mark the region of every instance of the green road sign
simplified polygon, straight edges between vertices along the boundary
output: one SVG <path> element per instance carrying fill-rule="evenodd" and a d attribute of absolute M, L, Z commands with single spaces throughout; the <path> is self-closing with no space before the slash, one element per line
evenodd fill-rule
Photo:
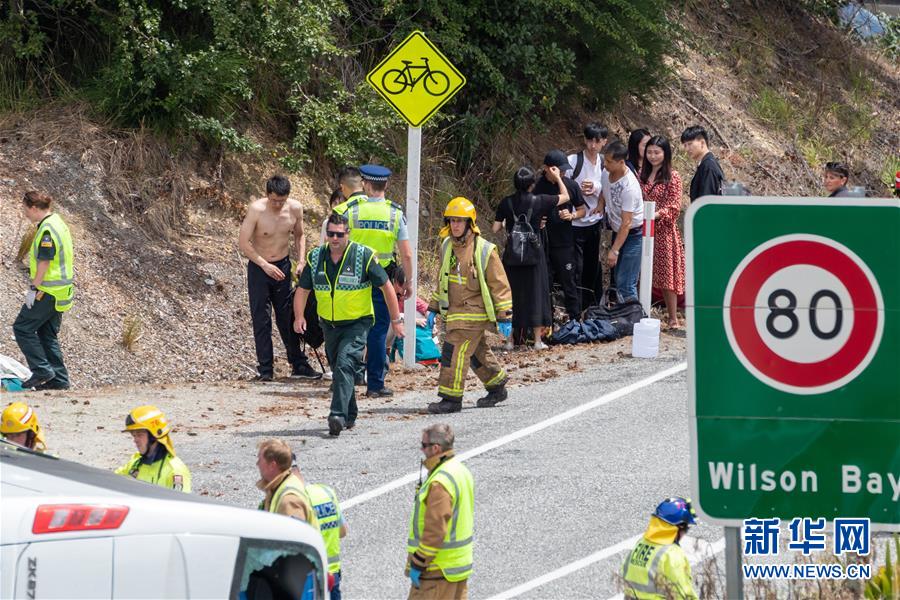
<path fill-rule="evenodd" d="M 900 529 L 900 200 L 720 197 L 693 203 L 686 216 L 688 349 L 693 493 L 703 515 L 714 523 L 739 526 L 744 518 L 869 517 L 875 529 Z"/>

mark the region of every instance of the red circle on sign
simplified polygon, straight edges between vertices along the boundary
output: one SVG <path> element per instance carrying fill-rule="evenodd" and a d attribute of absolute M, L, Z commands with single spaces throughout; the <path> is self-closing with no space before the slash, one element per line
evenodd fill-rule
<path fill-rule="evenodd" d="M 782 386 L 815 392 L 812 388 L 829 386 L 849 377 L 870 357 L 881 332 L 880 295 L 873 287 L 873 280 L 855 259 L 837 247 L 809 236 L 787 236 L 784 241 L 774 244 L 755 255 L 732 278 L 729 297 L 725 298 L 727 309 L 726 326 L 730 326 L 733 342 L 743 357 L 759 374 Z M 815 363 L 802 363 L 786 359 L 775 352 L 764 342 L 757 329 L 755 318 L 757 294 L 767 279 L 780 270 L 794 265 L 810 265 L 818 267 L 836 276 L 848 290 L 853 303 L 854 317 L 851 333 L 842 347 L 830 357 Z"/>

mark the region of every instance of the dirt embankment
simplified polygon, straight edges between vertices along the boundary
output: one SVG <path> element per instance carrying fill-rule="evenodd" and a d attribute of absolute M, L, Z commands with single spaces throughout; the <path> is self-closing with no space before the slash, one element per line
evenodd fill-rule
<path fill-rule="evenodd" d="M 92 120 L 81 106 L 56 106 L 30 114 L 0 116 L 0 324 L 0 353 L 20 358 L 9 327 L 20 306 L 28 279 L 15 255 L 27 226 L 18 205 L 24 191 L 36 188 L 52 193 L 76 240 L 77 297 L 74 309 L 65 316 L 60 338 L 76 389 L 114 384 L 231 380 L 252 376 L 255 362 L 245 286 L 245 261 L 236 250 L 241 208 L 262 189 L 266 176 L 278 168 L 276 162 L 173 149 L 148 133 L 115 131 Z M 683 127 L 699 122 L 712 132 L 712 149 L 721 158 L 727 178 L 743 181 L 757 194 L 808 195 L 820 194 L 818 170 L 826 160 L 848 159 L 856 182 L 876 193 L 887 192 L 880 180 L 900 159 L 900 67 L 858 47 L 827 25 L 773 1 L 769 14 L 758 10 L 759 3 L 732 3 L 730 12 L 711 2 L 694 2 L 685 23 L 697 40 L 673 66 L 675 76 L 650 99 L 627 98 L 613 113 L 568 113 L 547 132 L 495 141 L 496 162 L 482 177 L 500 190 L 506 189 L 514 166 L 538 162 L 549 147 L 578 148 L 581 123 L 590 118 L 606 122 L 617 135 L 641 125 L 676 140 Z M 449 161 L 427 160 L 423 200 L 423 239 L 434 240 L 441 199 L 461 192 Z M 317 235 L 330 181 L 293 176 L 294 196 L 304 202 L 309 239 Z M 687 185 L 694 167 L 675 145 L 675 163 Z M 419 254 L 422 278 L 435 269 L 435 257 L 426 250 Z M 484 226 L 491 220 L 490 199 L 472 195 L 478 202 Z M 392 198 L 403 199 L 405 175 L 398 172 L 392 184 Z M 276 367 L 284 374 L 283 350 L 276 338 Z"/>

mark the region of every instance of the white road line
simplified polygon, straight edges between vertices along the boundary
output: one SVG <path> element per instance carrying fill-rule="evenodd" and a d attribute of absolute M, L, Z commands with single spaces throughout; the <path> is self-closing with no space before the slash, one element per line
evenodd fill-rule
<path fill-rule="evenodd" d="M 724 550 L 725 544 L 725 538 L 720 538 L 719 540 L 712 544 L 707 552 L 705 552 L 701 555 L 693 555 L 690 560 L 690 564 L 694 566 L 699 563 L 710 559 Z M 609 598 L 608 600 L 624 600 L 624 594 L 621 593 Z"/>
<path fill-rule="evenodd" d="M 457 455 L 459 459 L 464 461 L 555 425 L 653 384 L 661 380 L 686 370 L 687 362 L 682 362 L 676 365 L 569 410 Z M 419 472 L 413 472 L 349 499 L 340 506 L 344 510 L 368 501 L 418 480 Z"/>
<path fill-rule="evenodd" d="M 490 600 L 506 600 L 515 597 L 598 562 L 624 551 L 631 549 L 642 536 L 636 535 L 569 564 L 490 598 Z"/>

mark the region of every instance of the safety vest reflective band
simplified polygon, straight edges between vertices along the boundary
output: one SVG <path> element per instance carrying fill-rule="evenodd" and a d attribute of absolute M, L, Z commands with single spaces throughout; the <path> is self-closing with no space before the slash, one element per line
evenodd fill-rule
<path fill-rule="evenodd" d="M 624 597 L 645 600 L 663 600 L 669 598 L 695 598 L 689 572 L 681 573 L 677 572 L 677 563 L 682 561 L 674 561 L 676 568 L 672 567 L 673 561 L 662 559 L 669 553 L 683 552 L 676 544 L 660 545 L 642 539 L 630 553 L 623 564 L 621 573 L 624 581 Z M 687 563 L 686 556 L 682 562 Z"/>
<path fill-rule="evenodd" d="M 281 501 L 284 496 L 290 493 L 298 497 L 305 507 L 307 516 L 307 522 L 318 530 L 319 526 L 315 511 L 312 508 L 304 486 L 301 480 L 291 473 L 282 483 L 281 483 L 273 496 L 268 510 L 273 513 L 277 513 Z"/>
<path fill-rule="evenodd" d="M 453 253 L 451 237 L 447 237 L 442 244 L 442 264 L 440 274 L 439 288 L 435 295 L 442 316 L 446 322 L 461 321 L 487 321 L 496 322 L 496 312 L 485 276 L 485 272 L 491 253 L 496 246 L 476 234 L 474 242 L 475 246 L 473 254 L 482 298 L 485 308 L 485 313 L 455 313 L 448 316 L 449 304 L 450 264 Z"/>
<path fill-rule="evenodd" d="M 142 462 L 142 457 L 140 453 L 135 453 L 128 463 L 116 470 L 116 474 L 130 476 L 138 480 L 168 488 L 190 493 L 192 485 L 190 471 L 181 459 L 168 453 L 163 459 L 149 464 Z"/>
<path fill-rule="evenodd" d="M 466 580 L 472 572 L 473 551 L 472 546 L 474 523 L 474 481 L 468 468 L 456 458 L 450 458 L 434 469 L 418 492 L 410 522 L 410 529 L 407 550 L 410 554 L 417 553 L 422 556 L 433 556 L 432 560 L 428 567 L 429 571 L 441 571 L 445 579 L 452 582 Z M 421 534 L 424 529 L 427 498 L 431 485 L 438 481 L 450 495 L 452 502 L 452 514 L 441 548 L 433 548 L 421 544 Z"/>
<path fill-rule="evenodd" d="M 372 299 L 371 282 L 368 276 L 368 268 L 374 257 L 371 251 L 358 243 L 350 242 L 341 260 L 335 281 L 331 281 L 328 276 L 326 261 L 331 261 L 328 244 L 314 248 L 308 255 L 307 261 L 312 269 L 313 286 L 317 302 L 317 312 L 322 319 L 332 322 L 353 320 L 374 315 L 374 309 Z"/>
<path fill-rule="evenodd" d="M 74 295 L 74 274 L 73 265 L 74 255 L 73 242 L 68 227 L 59 215 L 52 213 L 41 222 L 35 235 L 30 254 L 29 276 L 34 280 L 37 270 L 37 255 L 40 247 L 40 243 L 45 233 L 49 233 L 54 243 L 56 251 L 55 256 L 49 260 L 49 266 L 38 289 L 54 297 L 57 312 L 64 312 L 71 309 Z"/>
<path fill-rule="evenodd" d="M 368 247 L 374 251 L 378 261 L 382 266 L 386 266 L 394 261 L 394 248 L 398 237 L 403 214 L 399 207 L 386 199 L 371 201 L 365 196 L 360 196 L 346 203 L 345 212 L 349 222 L 351 240 Z"/>
<path fill-rule="evenodd" d="M 330 487 L 323 484 L 306 485 L 307 495 L 316 514 L 328 557 L 329 571 L 333 573 L 339 572 L 341 568 L 340 557 L 340 536 L 341 514 L 339 505 L 334 490 Z"/>

